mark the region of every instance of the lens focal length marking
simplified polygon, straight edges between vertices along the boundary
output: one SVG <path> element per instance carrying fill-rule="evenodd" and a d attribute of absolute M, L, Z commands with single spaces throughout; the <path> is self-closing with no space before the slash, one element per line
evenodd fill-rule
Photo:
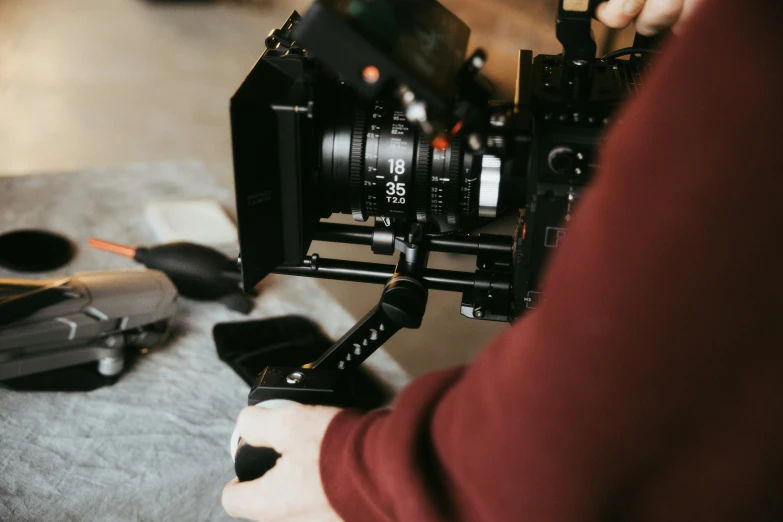
<path fill-rule="evenodd" d="M 361 111 L 365 116 L 352 112 L 352 125 L 348 127 L 349 146 L 326 135 L 324 158 L 346 157 L 345 174 L 340 165 L 325 173 L 342 183 L 335 187 L 333 198 L 342 197 L 345 202 L 340 205 L 338 212 L 351 211 L 358 220 L 369 216 L 410 219 L 425 222 L 432 216 L 441 216 L 454 225 L 460 216 L 474 214 L 478 206 L 477 172 L 471 156 L 466 154 L 460 137 L 456 137 L 447 150 L 436 150 L 429 146 L 430 137 L 419 134 L 393 100 L 377 100 L 368 104 L 353 103 L 352 111 Z M 341 105 L 335 108 L 335 117 L 345 113 Z"/>
<path fill-rule="evenodd" d="M 412 199 L 412 184 L 414 165 L 415 131 L 405 117 L 403 111 L 386 108 L 383 112 L 377 158 L 375 195 L 380 215 L 390 217 L 407 215 L 407 210 L 413 205 L 408 204 Z"/>

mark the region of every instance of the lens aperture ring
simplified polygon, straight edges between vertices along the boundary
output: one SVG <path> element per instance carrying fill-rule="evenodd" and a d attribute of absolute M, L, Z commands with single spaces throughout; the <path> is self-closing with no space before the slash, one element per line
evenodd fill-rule
<path fill-rule="evenodd" d="M 365 146 L 366 110 L 362 104 L 358 104 L 354 111 L 353 124 L 351 138 L 351 145 L 349 161 L 349 176 L 350 202 L 352 214 L 356 221 L 366 221 L 367 217 L 362 188 L 363 182 Z"/>
<path fill-rule="evenodd" d="M 444 192 L 446 205 L 445 212 L 446 217 L 449 224 L 454 225 L 458 224 L 460 209 L 459 194 L 460 180 L 462 172 L 462 145 L 460 137 L 455 137 L 450 145 L 449 152 L 448 178 L 444 187 Z"/>
<path fill-rule="evenodd" d="M 460 216 L 469 216 L 476 213 L 478 206 L 479 184 L 478 174 L 474 172 L 474 168 L 477 164 L 472 154 L 467 153 L 462 155 L 462 170 L 459 189 L 460 211 Z"/>
<path fill-rule="evenodd" d="M 414 182 L 415 208 L 416 218 L 419 223 L 426 223 L 429 215 L 430 199 L 430 186 L 432 150 L 427 137 L 419 135 L 417 141 L 417 145 L 416 164 Z"/>

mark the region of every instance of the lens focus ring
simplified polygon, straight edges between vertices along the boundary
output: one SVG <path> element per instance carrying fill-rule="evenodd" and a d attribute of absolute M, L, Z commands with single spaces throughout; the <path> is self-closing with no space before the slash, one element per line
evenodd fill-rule
<path fill-rule="evenodd" d="M 349 163 L 349 178 L 351 209 L 353 217 L 357 221 L 366 221 L 367 219 L 362 190 L 364 167 L 365 143 L 366 111 L 364 107 L 360 105 L 354 111 L 354 118 L 351 139 L 351 147 Z"/>
<path fill-rule="evenodd" d="M 483 156 L 482 160 L 480 182 L 479 207 L 479 216 L 484 217 L 492 218 L 496 217 L 498 204 L 501 179 L 501 170 L 502 164 L 500 159 L 494 156 L 488 154 Z"/>

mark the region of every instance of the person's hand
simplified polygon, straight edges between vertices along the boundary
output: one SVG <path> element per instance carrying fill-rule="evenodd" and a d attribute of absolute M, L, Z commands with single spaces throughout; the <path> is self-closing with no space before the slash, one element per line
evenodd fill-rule
<path fill-rule="evenodd" d="M 651 36 L 667 29 L 671 28 L 676 31 L 681 23 L 690 15 L 694 7 L 703 0 L 609 0 L 597 6 L 595 15 L 598 20 L 609 27 L 619 29 L 624 28 L 633 22 L 638 33 L 647 36 Z"/>
<path fill-rule="evenodd" d="M 330 505 L 324 492 L 319 469 L 320 449 L 327 427 L 340 409 L 318 406 L 290 405 L 274 410 L 248 406 L 239 415 L 237 425 L 239 435 L 248 443 L 254 446 L 272 447 L 282 455 L 272 469 L 259 479 L 241 483 L 234 479 L 223 489 L 222 504 L 227 513 L 233 517 L 244 518 L 262 522 L 341 522 L 340 518 Z"/>

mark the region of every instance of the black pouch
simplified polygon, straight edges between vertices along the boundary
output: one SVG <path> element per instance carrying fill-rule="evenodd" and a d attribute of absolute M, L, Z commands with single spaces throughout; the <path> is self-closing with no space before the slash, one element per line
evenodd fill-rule
<path fill-rule="evenodd" d="M 248 385 L 252 386 L 260 372 L 267 366 L 282 366 L 287 367 L 300 366 L 315 361 L 334 343 L 322 331 L 318 325 L 306 318 L 298 316 L 285 316 L 267 319 L 217 324 L 212 331 L 219 358 L 230 366 Z M 383 405 L 388 397 L 388 393 L 375 378 L 361 368 L 356 371 L 345 372 L 352 391 L 353 403 L 346 406 L 369 409 Z"/>

